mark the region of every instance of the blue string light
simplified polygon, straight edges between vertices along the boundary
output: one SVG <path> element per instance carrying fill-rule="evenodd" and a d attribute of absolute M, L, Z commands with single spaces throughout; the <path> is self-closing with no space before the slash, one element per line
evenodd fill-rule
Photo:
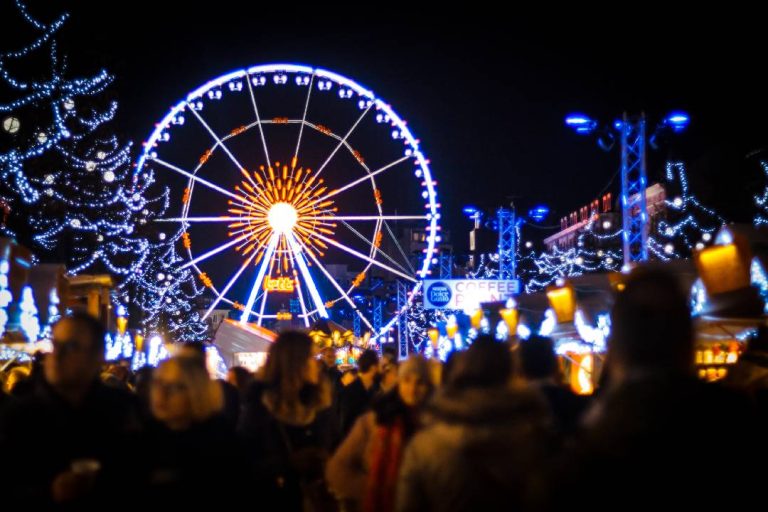
<path fill-rule="evenodd" d="M 759 211 L 755 216 L 753 222 L 754 226 L 759 226 L 768 224 L 768 186 L 763 191 L 761 195 L 754 195 L 754 201 Z M 768 178 L 768 163 L 761 160 L 760 164 L 766 178 Z"/>

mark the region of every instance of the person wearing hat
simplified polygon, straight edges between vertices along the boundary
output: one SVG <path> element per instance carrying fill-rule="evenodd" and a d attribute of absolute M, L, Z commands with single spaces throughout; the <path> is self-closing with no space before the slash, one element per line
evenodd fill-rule
<path fill-rule="evenodd" d="M 372 410 L 361 416 L 329 461 L 326 470 L 326 478 L 331 489 L 339 500 L 345 504 L 348 510 L 382 511 L 386 512 L 394 510 L 395 489 L 402 455 L 408 441 L 420 427 L 419 416 L 424 405 L 432 392 L 432 388 L 427 361 L 421 356 L 413 355 L 399 365 L 397 385 L 389 392 L 384 394 L 375 401 Z"/>

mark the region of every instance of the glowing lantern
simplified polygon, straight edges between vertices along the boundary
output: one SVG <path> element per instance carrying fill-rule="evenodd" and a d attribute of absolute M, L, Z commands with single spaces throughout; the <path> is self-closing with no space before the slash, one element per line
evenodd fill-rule
<path fill-rule="evenodd" d="M 519 311 L 515 308 L 502 308 L 500 311 L 501 318 L 506 324 L 508 331 L 510 337 L 516 335 L 519 318 Z"/>
<path fill-rule="evenodd" d="M 431 343 L 434 350 L 437 350 L 439 338 L 439 332 L 437 328 L 431 327 L 433 328 L 428 329 L 427 333 Z"/>
<path fill-rule="evenodd" d="M 743 239 L 737 238 L 735 242 L 730 244 L 713 246 L 696 252 L 694 256 L 697 269 L 708 294 L 713 295 L 730 292 L 750 287 L 750 272 L 751 254 Z"/>
<path fill-rule="evenodd" d="M 570 383 L 574 392 L 581 395 L 588 395 L 593 393 L 594 389 L 592 380 L 592 376 L 594 369 L 594 359 L 592 354 L 571 354 L 574 366 L 571 375 Z"/>
<path fill-rule="evenodd" d="M 483 309 L 479 308 L 472 312 L 470 318 L 472 327 L 479 330 L 484 314 Z"/>
<path fill-rule="evenodd" d="M 564 323 L 573 322 L 576 308 L 576 302 L 575 291 L 570 283 L 566 283 L 565 285 L 557 287 L 549 287 L 546 292 L 549 303 L 555 314 L 558 323 Z"/>
<path fill-rule="evenodd" d="M 127 328 L 127 324 L 128 322 L 127 318 L 123 316 L 119 316 L 117 319 L 116 324 L 117 322 L 117 328 L 118 332 L 121 336 L 125 334 Z"/>
<path fill-rule="evenodd" d="M 141 352 L 143 352 L 144 344 L 144 338 L 141 334 L 137 334 L 135 338 L 135 347 L 136 351 Z"/>

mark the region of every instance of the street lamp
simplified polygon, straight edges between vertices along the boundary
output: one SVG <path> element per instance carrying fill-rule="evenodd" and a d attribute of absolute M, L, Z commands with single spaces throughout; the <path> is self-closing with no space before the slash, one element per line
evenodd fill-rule
<path fill-rule="evenodd" d="M 494 215 L 488 214 L 485 224 L 481 222 L 486 213 L 474 206 L 465 206 L 462 211 L 474 222 L 474 226 L 470 233 L 470 255 L 469 266 L 474 268 L 474 254 L 476 250 L 476 242 L 477 232 L 482 226 L 498 232 L 499 279 L 514 279 L 516 274 L 516 259 L 517 229 L 521 224 L 526 222 L 541 223 L 549 214 L 549 208 L 544 205 L 538 205 L 528 211 L 528 216 L 518 216 L 515 211 L 514 204 L 510 204 L 510 208 L 499 208 Z M 526 247 L 529 248 L 533 245 L 526 241 Z"/>
<path fill-rule="evenodd" d="M 602 149 L 608 151 L 614 146 L 615 132 L 619 133 L 621 144 L 621 198 L 623 229 L 623 249 L 625 265 L 648 260 L 647 240 L 649 224 L 645 193 L 647 186 L 646 161 L 646 118 L 644 113 L 634 117 L 624 113 L 621 120 L 617 120 L 609 127 L 598 129 L 598 123 L 584 114 L 569 114 L 565 119 L 565 123 L 580 135 L 596 134 L 598 144 Z M 675 134 L 684 131 L 690 122 L 689 114 L 679 111 L 673 111 L 665 117 L 652 134 L 649 143 L 655 149 L 657 137 L 670 133 Z"/>

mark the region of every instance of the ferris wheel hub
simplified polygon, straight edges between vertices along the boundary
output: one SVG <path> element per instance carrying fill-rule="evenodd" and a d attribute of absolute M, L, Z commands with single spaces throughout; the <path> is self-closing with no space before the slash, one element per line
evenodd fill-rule
<path fill-rule="evenodd" d="M 298 216 L 295 208 L 290 204 L 283 202 L 278 202 L 271 206 L 268 212 L 267 219 L 269 224 L 273 231 L 279 234 L 286 234 L 292 231 L 297 221 Z"/>

